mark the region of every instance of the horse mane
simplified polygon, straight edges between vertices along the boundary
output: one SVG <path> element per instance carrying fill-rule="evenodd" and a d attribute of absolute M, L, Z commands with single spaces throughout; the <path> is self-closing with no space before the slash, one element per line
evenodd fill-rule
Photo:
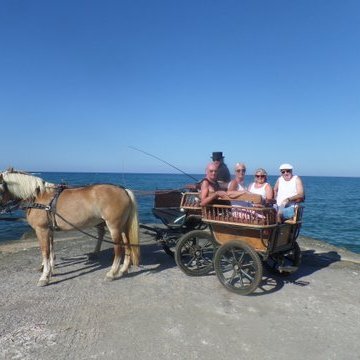
<path fill-rule="evenodd" d="M 39 177 L 23 172 L 19 171 L 15 171 L 11 169 L 10 171 L 6 171 L 2 173 L 3 178 L 6 183 L 9 192 L 15 197 L 19 199 L 27 199 L 35 196 L 39 193 L 42 193 L 49 190 L 49 188 L 55 189 L 56 185 L 45 181 Z"/>

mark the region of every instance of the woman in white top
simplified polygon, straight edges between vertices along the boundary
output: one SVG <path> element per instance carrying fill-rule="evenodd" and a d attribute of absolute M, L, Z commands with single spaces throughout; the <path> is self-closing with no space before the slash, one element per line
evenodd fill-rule
<path fill-rule="evenodd" d="M 267 173 L 264 169 L 260 168 L 255 171 L 255 175 L 254 177 L 255 181 L 249 185 L 248 190 L 252 193 L 261 195 L 263 199 L 264 203 L 270 203 L 273 198 L 273 190 L 271 186 L 267 181 Z"/>
<path fill-rule="evenodd" d="M 235 178 L 229 182 L 228 187 L 228 191 L 246 191 L 246 187 L 244 182 L 246 170 L 246 168 L 245 164 L 241 163 L 236 163 L 235 166 Z"/>

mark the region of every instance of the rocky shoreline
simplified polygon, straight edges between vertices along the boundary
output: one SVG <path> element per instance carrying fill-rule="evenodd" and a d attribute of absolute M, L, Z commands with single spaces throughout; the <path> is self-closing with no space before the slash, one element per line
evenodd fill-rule
<path fill-rule="evenodd" d="M 40 275 L 34 270 L 40 265 L 40 254 L 36 239 L 31 235 L 25 239 L 0 244 L 0 319 L 0 359 L 118 359 L 124 357 L 131 359 L 216 359 L 220 358 L 253 359 L 359 359 L 360 349 L 359 337 L 360 309 L 360 255 L 311 239 L 299 237 L 303 261 L 298 272 L 286 278 L 265 273 L 261 287 L 252 296 L 239 296 L 224 289 L 215 276 L 189 277 L 182 273 L 171 258 L 147 234 L 141 233 L 142 262 L 122 279 L 111 282 L 104 282 L 105 273 L 112 263 L 112 250 L 110 244 L 105 244 L 97 261 L 89 262 L 86 254 L 93 250 L 95 242 L 76 232 L 56 233 L 55 244 L 57 259 L 56 273 L 49 286 L 42 288 L 35 286 Z"/>

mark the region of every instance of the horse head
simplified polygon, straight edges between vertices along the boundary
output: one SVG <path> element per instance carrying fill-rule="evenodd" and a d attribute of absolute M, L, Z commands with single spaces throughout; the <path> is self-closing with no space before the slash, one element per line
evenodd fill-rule
<path fill-rule="evenodd" d="M 9 202 L 12 198 L 10 193 L 8 190 L 7 185 L 4 179 L 3 173 L 0 173 L 0 204 L 1 206 Z"/>
<path fill-rule="evenodd" d="M 12 200 L 26 200 L 34 198 L 40 193 L 42 193 L 55 186 L 54 184 L 49 183 L 38 177 L 28 173 L 20 171 L 9 170 L 1 173 L 0 183 L 1 201 L 4 202 L 5 198 Z"/>

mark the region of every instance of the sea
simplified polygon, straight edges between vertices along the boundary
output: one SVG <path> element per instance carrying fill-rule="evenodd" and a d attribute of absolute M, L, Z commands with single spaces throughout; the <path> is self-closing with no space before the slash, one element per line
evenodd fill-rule
<path fill-rule="evenodd" d="M 360 178 L 344 177 L 325 177 L 301 176 L 305 187 L 306 199 L 304 206 L 303 223 L 300 235 L 322 241 L 360 254 Z M 102 183 L 121 185 L 134 191 L 137 199 L 140 223 L 159 223 L 160 221 L 153 216 L 152 211 L 155 190 L 182 189 L 187 184 L 195 183 L 195 179 L 202 179 L 204 175 L 194 174 L 189 175 L 181 174 L 103 173 L 46 172 L 34 172 L 33 174 L 40 177 L 49 182 L 74 186 Z M 0 214 L 0 221 L 0 242 L 19 239 L 31 229 L 24 219 L 24 214 L 20 209 L 10 214 Z M 277 176 L 269 176 L 268 181 L 272 186 L 276 183 Z M 253 176 L 246 176 L 246 185 L 252 181 Z M 4 218 L 21 218 L 17 221 L 1 220 Z"/>

